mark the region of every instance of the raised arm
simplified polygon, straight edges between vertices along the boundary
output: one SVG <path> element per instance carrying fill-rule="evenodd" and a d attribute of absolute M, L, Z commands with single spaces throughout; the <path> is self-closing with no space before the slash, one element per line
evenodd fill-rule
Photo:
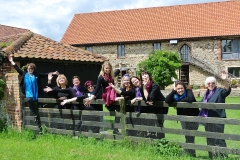
<path fill-rule="evenodd" d="M 13 66 L 18 73 L 22 76 L 23 76 L 23 71 L 17 66 L 13 60 L 12 56 L 9 55 L 8 58 L 9 61 Z"/>

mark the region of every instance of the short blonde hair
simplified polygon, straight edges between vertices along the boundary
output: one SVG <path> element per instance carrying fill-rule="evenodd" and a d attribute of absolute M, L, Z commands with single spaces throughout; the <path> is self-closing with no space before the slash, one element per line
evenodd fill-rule
<path fill-rule="evenodd" d="M 206 87 L 208 83 L 213 81 L 216 85 L 216 78 L 212 76 L 211 77 L 207 77 L 205 81 L 205 83 Z"/>
<path fill-rule="evenodd" d="M 60 87 L 59 80 L 60 79 L 62 78 L 65 79 L 65 85 L 69 84 L 68 83 L 68 81 L 65 75 L 63 74 L 59 74 L 56 80 L 57 86 Z"/>

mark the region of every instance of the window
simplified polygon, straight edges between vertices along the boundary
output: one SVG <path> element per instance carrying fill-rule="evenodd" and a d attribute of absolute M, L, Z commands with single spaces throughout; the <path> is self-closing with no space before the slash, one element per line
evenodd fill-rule
<path fill-rule="evenodd" d="M 161 46 L 160 43 L 153 43 L 153 50 L 161 50 Z"/>
<path fill-rule="evenodd" d="M 240 40 L 222 40 L 222 59 L 240 59 Z"/>
<path fill-rule="evenodd" d="M 180 51 L 180 55 L 183 62 L 189 62 L 190 60 L 190 47 L 188 45 L 184 44 L 181 48 Z"/>
<path fill-rule="evenodd" d="M 229 67 L 228 70 L 229 73 L 237 77 L 240 77 L 240 67 Z"/>
<path fill-rule="evenodd" d="M 86 49 L 85 50 L 92 52 L 92 46 L 88 46 L 84 48 Z"/>
<path fill-rule="evenodd" d="M 124 57 L 125 55 L 125 46 L 123 45 L 118 45 L 118 57 Z"/>

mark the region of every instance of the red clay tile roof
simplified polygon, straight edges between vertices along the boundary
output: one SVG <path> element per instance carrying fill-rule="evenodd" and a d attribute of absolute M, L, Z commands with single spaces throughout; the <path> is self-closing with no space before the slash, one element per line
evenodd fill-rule
<path fill-rule="evenodd" d="M 29 58 L 35 58 L 59 60 L 81 61 L 84 62 L 102 62 L 107 59 L 104 57 L 82 49 L 61 43 L 55 41 L 40 35 L 31 32 L 27 32 L 27 33 L 22 34 L 22 36 L 11 44 L 11 45 L 4 49 L 3 50 L 9 53 L 12 53 L 8 51 L 14 51 L 14 57 Z"/>
<path fill-rule="evenodd" d="M 228 1 L 226 2 L 219 2 L 183 5 L 137 9 L 100 12 L 90 13 L 76 14 L 72 20 L 61 40 L 62 43 L 69 44 L 94 44 L 116 42 L 126 42 L 143 41 L 175 39 L 186 38 L 209 37 L 235 35 L 240 35 L 240 1 Z"/>
<path fill-rule="evenodd" d="M 19 28 L 9 26 L 3 25 L 0 24 L 0 38 L 2 38 L 6 36 L 7 36 L 7 37 L 16 35 L 22 33 L 28 32 L 31 30 Z"/>

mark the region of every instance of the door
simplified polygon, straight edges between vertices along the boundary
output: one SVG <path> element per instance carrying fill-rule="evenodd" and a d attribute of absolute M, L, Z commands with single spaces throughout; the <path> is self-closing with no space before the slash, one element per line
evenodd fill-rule
<path fill-rule="evenodd" d="M 189 85 L 189 65 L 182 65 L 182 67 L 180 69 L 179 75 L 180 74 L 179 76 L 181 81 L 183 81 L 185 85 Z"/>

